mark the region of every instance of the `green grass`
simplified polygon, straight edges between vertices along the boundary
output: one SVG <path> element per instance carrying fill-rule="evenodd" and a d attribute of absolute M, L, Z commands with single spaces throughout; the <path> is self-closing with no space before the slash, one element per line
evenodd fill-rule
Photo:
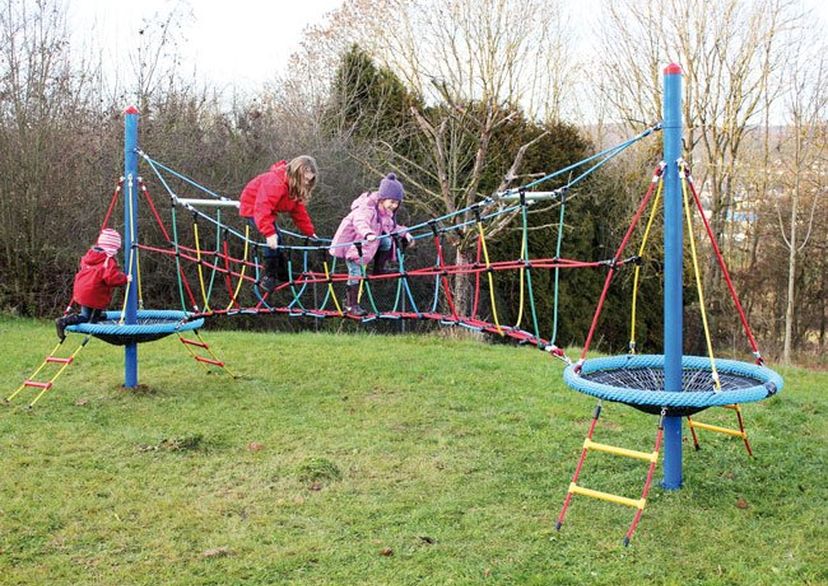
<path fill-rule="evenodd" d="M 826 565 L 825 398 L 828 374 L 783 368 L 787 386 L 780 397 L 744 408 L 756 458 L 748 459 L 740 440 L 704 433 L 702 451 L 685 451 L 685 489 L 667 494 L 655 484 L 641 523 L 629 549 L 621 544 L 633 510 L 576 496 L 561 533 L 554 526 L 595 402 L 564 387 L 561 363 L 531 349 L 428 336 L 316 335 L 253 334 L 221 331 L 205 337 L 241 378 L 204 373 L 174 338 L 140 346 L 140 391 L 122 391 L 123 352 L 94 340 L 33 410 L 25 410 L 32 390 L 0 409 L 0 583 L 7 584 L 595 584 L 825 584 L 828 580 Z M 7 397 L 55 344 L 50 323 L 0 317 L 0 375 Z M 595 440 L 641 450 L 651 450 L 657 419 L 623 406 L 607 403 Z M 596 453 L 588 459 L 582 479 L 586 486 L 630 496 L 640 492 L 646 465 Z M 699 419 L 731 423 L 732 412 L 708 413 Z"/>

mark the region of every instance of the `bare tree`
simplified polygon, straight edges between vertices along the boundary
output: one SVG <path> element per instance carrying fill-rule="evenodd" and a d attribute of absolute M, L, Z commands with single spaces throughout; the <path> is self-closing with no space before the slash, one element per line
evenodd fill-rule
<path fill-rule="evenodd" d="M 388 143 L 376 145 L 380 148 L 360 162 L 381 172 L 375 161 L 389 161 L 418 195 L 411 202 L 424 214 L 434 217 L 457 213 L 489 194 L 480 192 L 481 178 L 491 155 L 491 140 L 520 110 L 533 119 L 559 120 L 564 101 L 562 88 L 573 75 L 562 13 L 555 3 L 539 0 L 430 0 L 414 3 L 401 0 L 350 0 L 332 18 L 329 27 L 310 30 L 303 55 L 305 63 L 324 63 L 335 50 L 339 56 L 350 43 L 357 43 L 383 65 L 391 69 L 419 99 L 410 109 L 418 144 L 428 152 L 429 165 L 417 164 L 407 152 L 400 152 Z M 465 231 L 456 243 L 456 263 L 469 263 L 469 248 L 475 237 L 474 231 Z M 538 137 L 534 137 L 518 151 L 501 189 L 514 183 L 524 154 Z M 458 311 L 464 310 L 469 286 L 465 275 L 456 281 Z M 452 218 L 456 226 L 474 221 L 472 211 Z M 503 229 L 504 223 L 486 226 L 490 236 Z"/>
<path fill-rule="evenodd" d="M 134 92 L 139 110 L 146 114 L 149 113 L 152 99 L 160 94 L 165 85 L 167 89 L 175 88 L 179 80 L 178 75 L 180 67 L 181 51 L 184 40 L 183 25 L 193 15 L 184 2 L 177 2 L 168 12 L 143 19 L 132 31 L 137 41 L 134 49 L 128 56 L 134 88 L 126 87 Z"/>
<path fill-rule="evenodd" d="M 685 150 L 703 190 L 712 215 L 711 222 L 716 236 L 721 238 L 728 215 L 733 208 L 738 176 L 739 154 L 750 126 L 761 123 L 762 107 L 771 107 L 778 92 L 772 85 L 788 54 L 786 46 L 794 25 L 803 19 L 792 0 L 728 0 L 712 3 L 695 0 L 683 1 L 622 0 L 606 5 L 607 12 L 601 29 L 604 65 L 595 84 L 603 101 L 617 113 L 621 124 L 634 128 L 661 115 L 661 76 L 663 67 L 671 61 L 680 62 L 686 77 L 683 105 L 686 127 Z"/>
<path fill-rule="evenodd" d="M 23 1 L 5 0 L 0 9 L 0 273 L 0 306 L 11 307 L 25 313 L 36 313 L 40 307 L 54 307 L 59 288 L 55 286 L 65 277 L 57 271 L 68 253 L 59 240 L 61 234 L 75 232 L 84 221 L 83 184 L 77 180 L 86 161 L 94 158 L 94 141 L 86 123 L 93 117 L 88 74 L 72 68 L 64 11 L 61 3 L 53 0 Z"/>
<path fill-rule="evenodd" d="M 826 147 L 824 129 L 828 99 L 828 75 L 824 53 L 825 47 L 819 47 L 819 39 L 802 37 L 796 47 L 796 51 L 786 65 L 785 76 L 789 84 L 785 99 L 788 121 L 778 150 L 785 150 L 786 155 L 780 162 L 783 168 L 781 196 L 788 200 L 789 209 L 784 219 L 781 207 L 776 203 L 780 232 L 788 251 L 787 276 L 787 287 L 784 322 L 783 359 L 786 364 L 791 362 L 793 330 L 796 319 L 796 283 L 799 257 L 811 239 L 817 205 L 825 194 L 820 162 L 824 159 Z M 801 210 L 802 203 L 807 206 L 807 210 Z"/>
<path fill-rule="evenodd" d="M 661 115 L 662 70 L 667 63 L 678 62 L 685 73 L 683 112 L 685 123 L 685 157 L 690 161 L 715 235 L 729 263 L 743 252 L 734 250 L 734 244 L 753 243 L 746 258 L 758 259 L 762 217 L 756 214 L 768 185 L 767 171 L 756 168 L 762 160 L 769 161 L 769 156 L 755 156 L 754 144 L 763 140 L 753 131 L 770 126 L 778 109 L 785 82 L 782 65 L 794 57 L 791 46 L 810 23 L 800 3 L 790 0 L 725 0 L 721 2 L 685 1 L 623 0 L 606 5 L 600 29 L 603 62 L 594 81 L 600 99 L 625 128 L 635 128 Z M 726 315 L 717 301 L 721 296 L 721 273 L 712 254 L 704 275 L 714 333 Z M 744 222 L 731 221 L 737 216 L 752 219 Z"/>

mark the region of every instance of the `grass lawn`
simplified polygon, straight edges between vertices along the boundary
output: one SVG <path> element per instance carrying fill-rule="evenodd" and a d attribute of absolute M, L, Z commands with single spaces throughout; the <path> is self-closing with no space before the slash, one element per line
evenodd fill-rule
<path fill-rule="evenodd" d="M 826 372 L 779 368 L 787 384 L 781 396 L 743 408 L 756 458 L 748 458 L 740 439 L 702 432 L 702 451 L 686 443 L 683 490 L 666 493 L 656 483 L 630 548 L 621 546 L 632 509 L 576 496 L 561 533 L 553 528 L 596 402 L 562 384 L 562 364 L 533 349 L 430 336 L 235 333 L 205 331 L 205 337 L 241 378 L 205 373 L 174 337 L 140 347 L 140 391 L 122 391 L 123 351 L 94 339 L 34 409 L 24 409 L 34 393 L 28 389 L 0 411 L 0 584 L 644 584 L 828 584 L 826 520 Z M 8 396 L 54 346 L 51 323 L 0 317 L 0 397 Z M 594 440 L 649 452 L 656 434 L 656 418 L 617 404 L 606 404 Z M 638 498 L 647 468 L 642 462 L 595 453 L 588 458 L 582 477 L 584 486 Z M 700 421 L 734 424 L 732 411 L 701 413 Z"/>

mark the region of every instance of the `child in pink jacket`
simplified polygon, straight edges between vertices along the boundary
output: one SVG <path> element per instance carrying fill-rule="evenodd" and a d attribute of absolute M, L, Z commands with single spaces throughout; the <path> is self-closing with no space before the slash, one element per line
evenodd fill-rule
<path fill-rule="evenodd" d="M 354 315 L 361 316 L 367 313 L 358 303 L 359 282 L 362 275 L 362 267 L 374 260 L 373 274 L 381 274 L 387 272 L 386 263 L 391 260 L 394 254 L 394 245 L 390 234 L 400 234 L 410 246 L 415 242 L 404 226 L 396 224 L 395 216 L 404 196 L 404 189 L 394 173 L 390 173 L 381 181 L 378 191 L 362 193 L 352 204 L 350 213 L 340 222 L 329 251 L 332 256 L 345 259 L 349 276 L 346 289 L 346 311 Z M 361 256 L 357 244 L 361 247 Z"/>

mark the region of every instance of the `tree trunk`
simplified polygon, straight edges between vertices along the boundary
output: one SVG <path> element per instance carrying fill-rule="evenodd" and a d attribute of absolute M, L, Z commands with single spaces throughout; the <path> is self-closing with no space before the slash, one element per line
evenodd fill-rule
<path fill-rule="evenodd" d="M 783 362 L 787 365 L 791 364 L 792 335 L 795 305 L 794 299 L 797 253 L 797 218 L 799 194 L 799 180 L 797 175 L 792 196 L 790 218 L 789 258 L 787 296 L 786 303 L 784 340 L 783 345 Z"/>
<path fill-rule="evenodd" d="M 473 298 L 472 275 L 468 273 L 455 274 L 453 292 L 455 308 L 457 312 L 458 316 L 469 316 L 472 308 Z M 457 265 L 466 265 L 471 264 L 471 260 L 468 254 L 462 249 L 458 248 L 456 252 L 455 261 Z"/>

